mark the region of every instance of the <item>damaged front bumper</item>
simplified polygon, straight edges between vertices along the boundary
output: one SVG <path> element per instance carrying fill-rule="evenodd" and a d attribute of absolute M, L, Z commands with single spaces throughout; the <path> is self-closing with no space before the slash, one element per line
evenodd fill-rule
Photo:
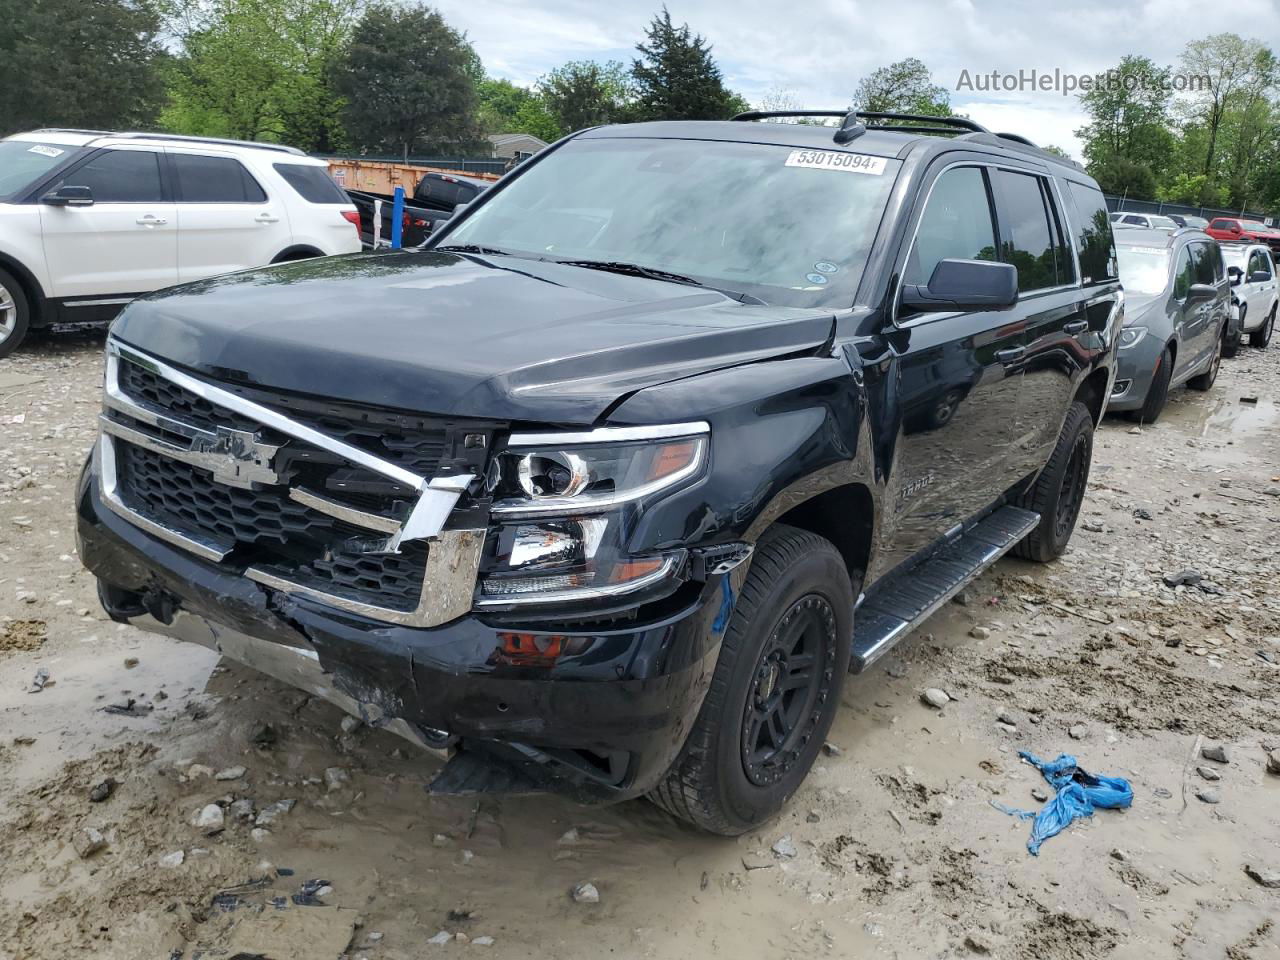
<path fill-rule="evenodd" d="M 585 802 L 610 802 L 639 796 L 651 789 L 674 761 L 696 717 L 711 678 L 733 597 L 727 576 L 713 576 L 674 610 L 655 621 L 582 628 L 506 622 L 470 614 L 430 628 L 379 622 L 296 593 L 286 593 L 213 564 L 147 533 L 105 506 L 92 462 L 86 467 L 77 493 L 79 551 L 84 564 L 99 580 L 105 607 L 113 617 L 150 631 L 202 644 L 260 671 L 330 701 L 374 727 L 385 727 L 425 747 L 489 758 L 506 769 L 517 769 L 525 780 Z"/>

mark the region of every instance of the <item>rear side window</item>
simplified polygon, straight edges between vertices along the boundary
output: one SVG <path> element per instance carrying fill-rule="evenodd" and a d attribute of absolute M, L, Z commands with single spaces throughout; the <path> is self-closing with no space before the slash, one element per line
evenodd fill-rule
<path fill-rule="evenodd" d="M 1127 215 L 1122 219 L 1125 224 L 1138 225 L 1144 227 L 1149 226 L 1145 218 L 1135 215 Z"/>
<path fill-rule="evenodd" d="M 234 158 L 171 153 L 169 158 L 176 176 L 178 201 L 189 203 L 257 203 L 266 201 L 266 195 L 262 188 L 240 162 Z"/>
<path fill-rule="evenodd" d="M 95 202 L 112 202 L 135 203 L 158 202 L 163 199 L 158 154 L 150 151 L 112 150 L 96 156 L 63 179 L 59 185 L 87 186 L 91 189 Z"/>
<path fill-rule="evenodd" d="M 944 259 L 996 260 L 995 233 L 985 176 L 981 169 L 974 167 L 958 167 L 947 171 L 935 182 L 920 220 L 904 274 L 904 283 L 927 284 L 938 262 Z"/>
<path fill-rule="evenodd" d="M 308 202 L 319 204 L 349 204 L 350 200 L 344 191 L 332 180 L 324 166 L 287 163 L 277 163 L 272 166 L 293 190 Z"/>
<path fill-rule="evenodd" d="M 1054 231 L 1051 225 L 1043 179 L 1037 176 L 998 170 L 993 173 L 996 189 L 997 214 L 1002 234 L 1001 259 L 1016 266 L 1018 276 L 1018 288 L 1021 293 L 1057 286 Z"/>
<path fill-rule="evenodd" d="M 1069 193 L 1076 210 L 1073 227 L 1082 280 L 1085 284 L 1106 282 L 1118 276 L 1110 222 L 1103 195 L 1100 190 L 1067 180 Z"/>
<path fill-rule="evenodd" d="M 1229 220 L 1220 218 L 1212 221 L 1210 225 L 1213 229 L 1226 230 L 1231 228 L 1233 222 Z"/>

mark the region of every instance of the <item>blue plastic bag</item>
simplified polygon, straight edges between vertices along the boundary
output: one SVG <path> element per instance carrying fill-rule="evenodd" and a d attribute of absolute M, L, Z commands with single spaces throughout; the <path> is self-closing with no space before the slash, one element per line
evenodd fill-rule
<path fill-rule="evenodd" d="M 1063 754 L 1052 762 L 1044 761 L 1027 751 L 1020 751 L 1018 755 L 1039 769 L 1045 779 L 1056 790 L 1056 796 L 1042 807 L 1038 812 L 1018 810 L 994 803 L 999 810 L 1023 819 L 1035 819 L 1027 846 L 1031 855 L 1037 855 L 1043 842 L 1062 831 L 1076 818 L 1092 816 L 1094 808 L 1121 809 L 1131 806 L 1133 798 L 1132 789 L 1128 781 L 1122 778 L 1093 775 L 1079 767 L 1074 756 Z"/>

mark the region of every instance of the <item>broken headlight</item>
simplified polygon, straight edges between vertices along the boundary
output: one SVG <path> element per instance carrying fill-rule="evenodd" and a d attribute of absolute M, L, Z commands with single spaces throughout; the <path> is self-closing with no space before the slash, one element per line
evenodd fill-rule
<path fill-rule="evenodd" d="M 607 428 L 579 433 L 514 434 L 498 459 L 493 484 L 491 551 L 481 578 L 477 605 L 486 607 L 536 603 L 568 603 L 629 593 L 660 584 L 677 573 L 685 557 L 682 550 L 633 557 L 627 550 L 627 540 L 644 505 L 695 482 L 705 473 L 708 455 L 708 425 L 697 423 L 651 427 Z"/>

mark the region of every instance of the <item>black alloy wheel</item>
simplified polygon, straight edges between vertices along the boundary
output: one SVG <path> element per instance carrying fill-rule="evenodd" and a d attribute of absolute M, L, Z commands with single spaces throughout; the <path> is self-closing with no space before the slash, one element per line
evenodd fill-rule
<path fill-rule="evenodd" d="M 748 779 L 760 786 L 776 783 L 790 773 L 816 730 L 831 690 L 837 638 L 835 612 L 825 598 L 812 594 L 797 600 L 778 622 L 758 660 L 742 723 L 742 760 Z"/>

